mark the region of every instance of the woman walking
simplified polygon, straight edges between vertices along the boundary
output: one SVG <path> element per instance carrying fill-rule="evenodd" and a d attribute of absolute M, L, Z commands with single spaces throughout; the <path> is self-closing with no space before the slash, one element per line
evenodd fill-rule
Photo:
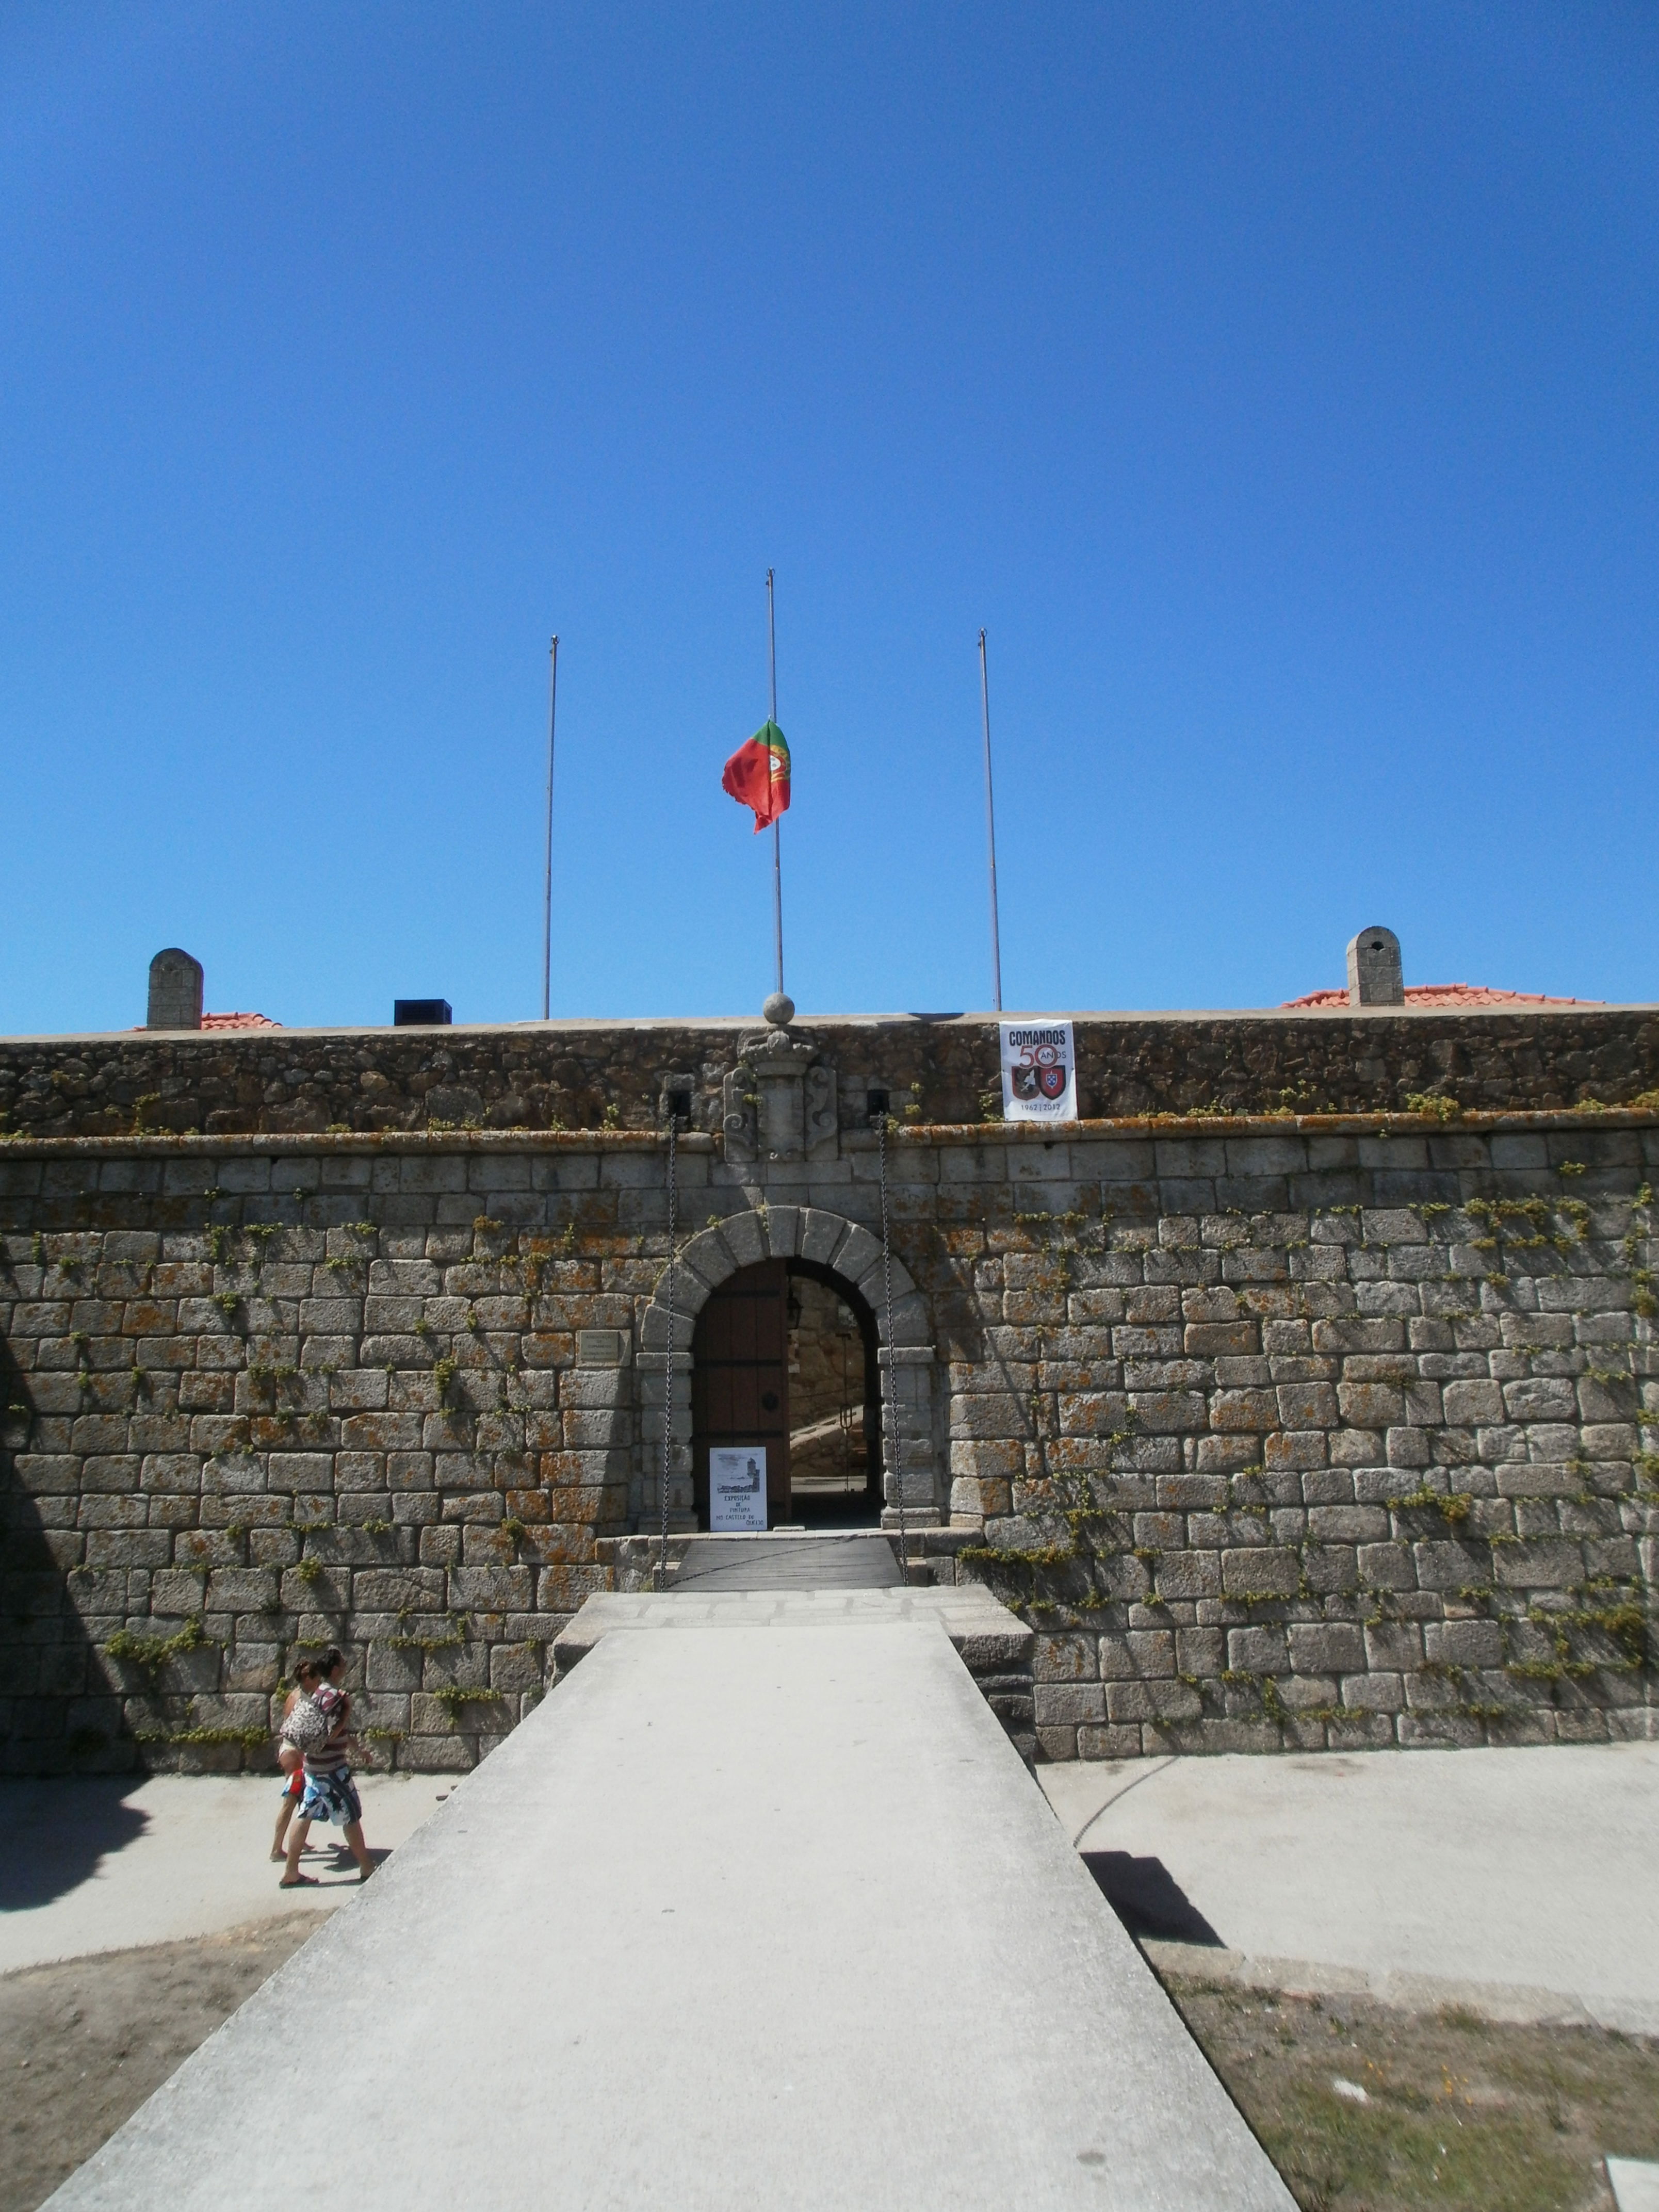
<path fill-rule="evenodd" d="M 316 1663 L 319 1681 L 311 1692 L 311 1701 L 324 1718 L 328 1732 L 318 1747 L 303 1751 L 305 1790 L 288 1839 L 286 1868 L 279 1887 L 316 1886 L 314 1879 L 300 1874 L 299 1864 L 313 1820 L 338 1823 L 360 1871 L 359 1881 L 367 1881 L 374 1870 L 374 1863 L 362 1835 L 361 1801 L 350 1772 L 349 1758 L 355 1741 L 350 1731 L 351 1700 L 342 1686 L 345 1661 L 339 1649 L 331 1647 Z"/>

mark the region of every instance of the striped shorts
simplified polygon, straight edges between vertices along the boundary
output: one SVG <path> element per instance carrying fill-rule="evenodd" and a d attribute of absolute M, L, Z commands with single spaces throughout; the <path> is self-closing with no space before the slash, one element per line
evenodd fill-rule
<path fill-rule="evenodd" d="M 301 1819 L 337 1823 L 342 1826 L 362 1819 L 361 1800 L 349 1768 L 343 1765 L 331 1771 L 306 1774 L 305 1790 L 299 1809 Z"/>

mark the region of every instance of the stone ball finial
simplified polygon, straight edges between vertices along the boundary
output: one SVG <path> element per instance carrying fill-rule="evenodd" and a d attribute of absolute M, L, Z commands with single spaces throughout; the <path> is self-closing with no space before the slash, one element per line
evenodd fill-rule
<path fill-rule="evenodd" d="M 1371 926 L 1360 931 L 1346 947 L 1348 998 L 1351 1006 L 1404 1005 L 1403 971 L 1400 943 L 1394 933 L 1382 926 Z"/>
<path fill-rule="evenodd" d="M 783 992 L 775 992 L 764 1000 L 762 1010 L 763 1017 L 769 1025 L 779 1028 L 787 1028 L 792 1020 L 795 1011 L 794 1002 Z"/>
<path fill-rule="evenodd" d="M 152 1030 L 197 1030 L 202 1027 L 204 972 L 201 963 L 182 949 L 174 947 L 161 951 L 150 963 L 146 1027 Z"/>

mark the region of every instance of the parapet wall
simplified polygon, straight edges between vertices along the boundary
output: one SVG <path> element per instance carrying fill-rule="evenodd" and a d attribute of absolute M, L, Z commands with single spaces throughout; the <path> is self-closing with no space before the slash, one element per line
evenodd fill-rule
<path fill-rule="evenodd" d="M 103 1136 L 149 1129 L 218 1134 L 450 1128 L 651 1128 L 659 1125 L 662 1085 L 672 1075 L 690 1095 L 694 1126 L 713 1133 L 723 1127 L 722 1085 L 753 1023 L 559 1023 L 477 1028 L 176 1033 L 0 1040 L 0 1133 Z M 1080 1111 L 1095 1119 L 1170 1113 L 1359 1112 L 1402 1109 L 1413 1096 L 1435 1095 L 1469 1110 L 1558 1109 L 1587 1099 L 1611 1106 L 1659 1095 L 1659 1009 L 1613 1007 L 1447 1013 L 1399 1012 L 1076 1016 Z M 887 1091 L 894 1115 L 933 1125 L 995 1121 L 1000 1113 L 996 1023 L 980 1015 L 809 1021 L 798 1025 L 837 1078 L 840 1126 L 865 1127 L 871 1088 Z"/>
<path fill-rule="evenodd" d="M 904 1129 L 888 1146 L 898 1299 L 882 1376 L 893 1519 L 892 1436 L 902 1437 L 906 1520 L 938 1576 L 982 1577 L 1036 1627 L 1036 1723 L 1046 1755 L 1651 1736 L 1659 1474 L 1652 1182 L 1659 1167 L 1659 1116 L 1649 1110 L 1442 1124 L 1430 1117 Z M 656 1134 L 455 1132 L 416 1134 L 15 1139 L 0 1145 L 0 1330 L 6 1566 L 0 1585 L 0 1715 L 9 1770 L 267 1761 L 270 1705 L 296 1649 L 341 1642 L 384 1755 L 416 1768 L 465 1767 L 544 1690 L 549 1648 L 589 1592 L 611 1583 L 609 1537 L 654 1523 L 665 1402 L 665 1144 Z M 712 1283 L 765 1254 L 799 1254 L 872 1285 L 880 1212 L 874 1138 L 850 1128 L 817 1158 L 730 1159 L 709 1135 L 683 1137 L 671 1455 L 676 1522 L 689 1505 L 689 1328 Z"/>

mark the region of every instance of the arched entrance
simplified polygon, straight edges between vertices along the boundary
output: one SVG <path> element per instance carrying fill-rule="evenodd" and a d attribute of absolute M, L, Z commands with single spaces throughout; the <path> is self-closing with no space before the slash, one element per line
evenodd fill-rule
<path fill-rule="evenodd" d="M 877 1417 L 866 1413 L 865 1439 L 881 1462 L 881 1522 L 896 1525 L 900 1481 L 914 1525 L 933 1525 L 941 1519 L 945 1491 L 934 1437 L 933 1372 L 935 1358 L 927 1302 L 896 1249 L 885 1267 L 879 1238 L 871 1229 L 820 1206 L 763 1204 L 713 1220 L 681 1246 L 672 1274 L 665 1266 L 639 1323 L 637 1386 L 640 1426 L 630 1518 L 637 1529 L 655 1529 L 661 1511 L 664 1423 L 668 1425 L 669 1526 L 684 1531 L 706 1523 L 707 1499 L 698 1500 L 693 1440 L 697 1426 L 692 1402 L 697 1324 L 708 1301 L 738 1274 L 764 1261 L 805 1262 L 803 1278 L 820 1269 L 856 1317 L 872 1316 L 878 1336 L 873 1361 L 878 1398 Z M 787 1302 L 789 1267 L 782 1274 Z"/>
<path fill-rule="evenodd" d="M 711 1292 L 696 1321 L 692 1348 L 692 1443 L 695 1511 L 699 1527 L 709 1526 L 709 1450 L 720 1445 L 765 1448 L 769 1526 L 874 1527 L 880 1522 L 882 1468 L 879 1374 L 876 1318 L 859 1290 L 822 1263 L 792 1256 L 766 1259 L 739 1269 Z"/>

